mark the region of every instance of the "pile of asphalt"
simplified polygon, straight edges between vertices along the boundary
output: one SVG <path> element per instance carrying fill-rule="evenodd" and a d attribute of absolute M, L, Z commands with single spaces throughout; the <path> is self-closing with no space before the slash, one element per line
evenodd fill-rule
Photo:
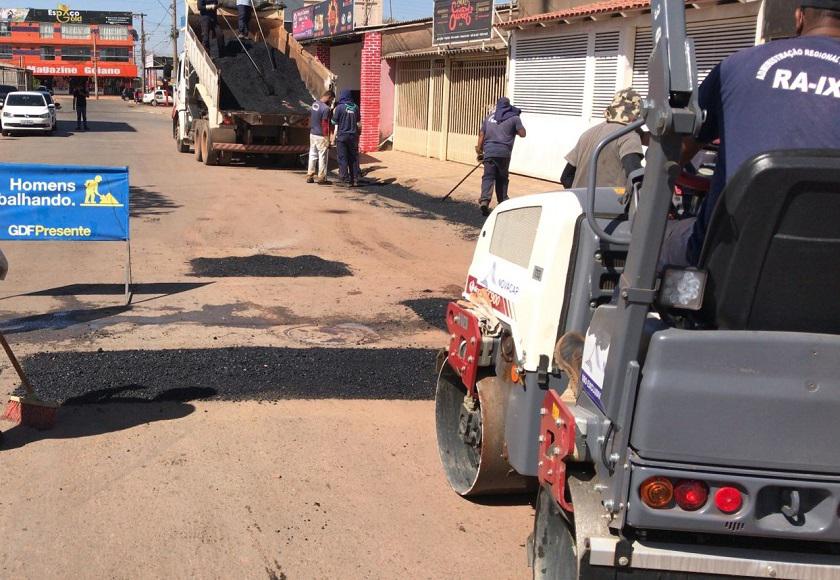
<path fill-rule="evenodd" d="M 221 76 L 220 97 L 221 108 L 225 110 L 236 110 L 262 113 L 293 114 L 306 114 L 309 110 L 314 99 L 301 77 L 294 61 L 278 51 L 262 42 L 254 43 L 248 40 L 242 41 L 247 49 L 247 54 L 237 40 L 227 42 L 224 56 L 215 60 Z M 262 74 L 258 73 L 254 62 Z"/>
<path fill-rule="evenodd" d="M 146 401 L 186 401 L 200 399 L 251 400 L 313 399 L 414 400 L 430 399 L 434 396 L 436 351 L 432 349 L 296 348 L 234 347 L 235 348 L 40 353 L 27 357 L 23 365 L 39 397 L 45 400 L 70 405 Z"/>
<path fill-rule="evenodd" d="M 193 276 L 202 277 L 339 277 L 352 276 L 352 272 L 345 263 L 336 261 L 329 261 L 313 255 L 305 255 L 293 257 L 288 257 L 261 254 L 245 257 L 205 258 L 197 258 L 190 261 Z"/>

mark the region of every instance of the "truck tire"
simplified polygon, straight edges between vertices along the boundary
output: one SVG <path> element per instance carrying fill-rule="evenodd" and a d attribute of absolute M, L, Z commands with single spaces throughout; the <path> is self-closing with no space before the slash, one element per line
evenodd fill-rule
<path fill-rule="evenodd" d="M 531 557 L 533 580 L 573 580 L 579 578 L 578 561 L 576 551 L 576 544 L 571 524 L 558 505 L 548 488 L 541 487 L 538 494 L 535 515 Z"/>
<path fill-rule="evenodd" d="M 218 156 L 218 152 L 213 150 L 212 133 L 209 128 L 205 128 L 203 132 L 203 137 L 201 141 L 202 154 L 203 160 L 205 165 L 210 166 L 217 165 Z"/>
<path fill-rule="evenodd" d="M 194 131 L 194 152 L 195 160 L 199 162 L 203 162 L 202 148 L 201 145 L 204 141 L 204 133 L 203 124 L 199 123 L 196 127 Z"/>

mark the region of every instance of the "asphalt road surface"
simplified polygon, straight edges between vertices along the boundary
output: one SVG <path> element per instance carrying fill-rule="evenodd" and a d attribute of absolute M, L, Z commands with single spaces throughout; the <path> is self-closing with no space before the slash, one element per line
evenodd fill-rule
<path fill-rule="evenodd" d="M 477 229 L 475 206 L 453 203 L 446 214 L 435 201 L 398 183 L 362 191 L 304 184 L 302 172 L 254 162 L 207 168 L 175 150 L 168 113 L 113 100 L 89 101 L 90 132 L 75 133 L 67 100 L 57 135 L 0 138 L 0 159 L 5 161 L 92 165 L 128 165 L 131 178 L 133 304 L 122 305 L 126 246 L 119 243 L 4 243 L 11 270 L 0 286 L 0 323 L 44 396 L 63 403 L 56 429 L 42 433 L 0 422 L 6 441 L 0 452 L 0 577 L 396 578 L 520 578 L 528 576 L 523 546 L 532 523 L 532 509 L 523 497 L 492 504 L 463 501 L 448 489 L 439 465 L 433 430 L 434 351 L 445 344 L 442 307 L 461 290 Z M 4 398 L 18 386 L 5 359 L 0 366 L 0 394 Z"/>

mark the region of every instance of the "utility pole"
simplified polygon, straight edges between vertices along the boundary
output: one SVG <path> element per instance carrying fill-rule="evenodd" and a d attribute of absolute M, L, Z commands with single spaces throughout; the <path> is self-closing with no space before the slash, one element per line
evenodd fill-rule
<path fill-rule="evenodd" d="M 143 13 L 134 14 L 140 17 L 141 23 L 141 32 L 140 36 L 141 46 L 141 61 L 140 65 L 142 72 L 142 85 L 141 89 L 145 94 L 146 86 L 146 37 L 144 19 L 147 14 Z"/>
<path fill-rule="evenodd" d="M 98 68 L 97 47 L 96 36 L 99 32 L 97 31 L 93 33 L 93 59 L 92 59 L 94 78 L 94 84 L 95 100 L 99 100 Z"/>
<path fill-rule="evenodd" d="M 171 31 L 173 56 L 172 71 L 172 75 L 173 77 L 178 69 L 178 40 L 179 32 L 177 18 L 177 0 L 172 0 L 171 6 L 172 20 L 172 33 Z"/>

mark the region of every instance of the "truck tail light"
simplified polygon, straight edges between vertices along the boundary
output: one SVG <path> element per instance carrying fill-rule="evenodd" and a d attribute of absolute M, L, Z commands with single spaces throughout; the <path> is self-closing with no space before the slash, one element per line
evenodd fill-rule
<path fill-rule="evenodd" d="M 677 505 L 684 510 L 689 511 L 696 511 L 705 505 L 708 498 L 708 487 L 704 482 L 696 480 L 680 480 L 674 488 L 674 494 Z"/>
<path fill-rule="evenodd" d="M 670 506 L 674 498 L 674 488 L 672 482 L 668 479 L 664 477 L 650 477 L 641 484 L 639 491 L 641 499 L 645 505 L 653 509 L 663 509 Z"/>
<path fill-rule="evenodd" d="M 227 114 L 223 114 L 222 124 L 225 125 L 229 125 L 233 124 L 233 120 L 231 115 Z"/>
<path fill-rule="evenodd" d="M 740 491 L 734 487 L 727 486 L 719 489 L 717 491 L 714 498 L 716 507 L 724 514 L 733 514 L 740 510 L 743 504 L 743 499 Z"/>

